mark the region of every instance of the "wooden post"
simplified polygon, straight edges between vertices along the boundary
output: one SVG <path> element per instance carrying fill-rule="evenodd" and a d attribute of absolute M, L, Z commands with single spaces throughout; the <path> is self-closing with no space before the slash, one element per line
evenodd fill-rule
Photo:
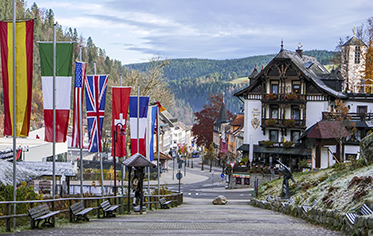
<path fill-rule="evenodd" d="M 127 213 L 130 214 L 130 199 L 131 201 L 130 192 L 130 185 L 131 187 L 130 179 L 131 175 L 132 167 L 128 167 L 129 171 L 128 172 L 128 189 L 127 196 L 128 194 L 127 200 L 128 198 L 127 207 Z"/>
<path fill-rule="evenodd" d="M 73 222 L 74 217 L 73 216 L 71 210 L 69 213 L 69 222 Z M 69 206 L 70 208 L 72 204 L 72 200 L 69 200 Z"/>
<path fill-rule="evenodd" d="M 95 200 L 97 201 L 97 208 L 98 206 L 97 211 L 97 218 L 100 218 L 100 199 Z"/>
<path fill-rule="evenodd" d="M 7 218 L 6 223 L 6 231 L 9 232 L 11 231 L 11 218 Z M 11 205 L 10 203 L 6 203 L 6 213 L 9 217 L 11 214 Z"/>

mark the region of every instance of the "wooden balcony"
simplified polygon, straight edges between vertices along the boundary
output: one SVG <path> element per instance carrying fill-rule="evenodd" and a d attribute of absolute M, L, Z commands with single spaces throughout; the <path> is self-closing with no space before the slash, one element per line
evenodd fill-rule
<path fill-rule="evenodd" d="M 369 120 L 373 120 L 373 113 L 349 113 L 348 112 L 347 117 L 353 121 L 357 121 L 359 120 L 364 121 Z M 322 120 L 332 120 L 334 116 L 340 117 L 340 114 L 336 113 L 326 112 L 322 112 Z"/>
<path fill-rule="evenodd" d="M 262 99 L 261 101 L 264 103 L 305 103 L 306 101 L 306 95 L 304 94 L 282 94 L 278 93 L 280 94 L 263 94 Z"/>
<path fill-rule="evenodd" d="M 262 120 L 262 124 L 261 126 L 265 128 L 272 128 L 270 127 L 279 128 L 288 128 L 305 129 L 306 127 L 306 120 L 297 120 L 293 119 L 291 123 L 290 119 L 269 119 L 263 118 Z"/>

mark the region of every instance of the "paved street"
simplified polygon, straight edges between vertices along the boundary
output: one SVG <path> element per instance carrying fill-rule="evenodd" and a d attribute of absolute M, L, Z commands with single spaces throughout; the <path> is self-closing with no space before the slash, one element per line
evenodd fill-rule
<path fill-rule="evenodd" d="M 279 213 L 250 206 L 247 201 L 229 201 L 227 205 L 219 206 L 212 205 L 210 200 L 185 198 L 185 203 L 177 208 L 151 211 L 143 215 L 123 215 L 108 219 L 94 219 L 89 222 L 63 225 L 58 225 L 53 229 L 45 229 L 16 233 L 14 235 L 77 235 L 257 235 L 268 235 L 289 236 L 294 235 L 298 236 L 305 235 L 343 235 L 342 233 L 330 231 L 317 226 L 314 226 L 300 219 L 283 215 Z"/>
<path fill-rule="evenodd" d="M 187 174 L 182 180 L 183 183 L 181 188 L 184 193 L 184 204 L 175 208 L 159 210 L 149 211 L 142 215 L 121 215 L 114 218 L 104 219 L 98 219 L 92 218 L 90 222 L 79 223 L 57 224 L 55 228 L 44 228 L 40 230 L 30 230 L 22 232 L 18 232 L 8 235 L 67 235 L 71 236 L 76 235 L 257 235 L 282 235 L 286 236 L 321 235 L 344 235 L 343 233 L 327 230 L 321 227 L 312 225 L 298 218 L 288 216 L 280 213 L 253 207 L 249 205 L 250 197 L 249 193 L 251 189 L 244 189 L 226 190 L 217 168 L 215 169 L 214 180 L 211 172 L 207 170 L 201 171 L 197 165 L 195 169 L 187 168 Z M 178 182 L 175 177 L 172 181 L 172 168 L 170 172 L 162 174 L 162 184 L 167 183 L 170 188 L 175 190 L 178 186 Z M 229 204 L 220 206 L 212 205 L 212 200 L 220 194 L 227 196 Z"/>

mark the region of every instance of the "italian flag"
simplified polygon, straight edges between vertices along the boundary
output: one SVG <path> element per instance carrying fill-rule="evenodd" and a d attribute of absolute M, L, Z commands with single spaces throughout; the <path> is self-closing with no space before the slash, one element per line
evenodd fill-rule
<path fill-rule="evenodd" d="M 15 135 L 19 137 L 27 137 L 29 133 L 31 108 L 32 92 L 33 57 L 33 42 L 34 20 L 30 20 L 28 21 L 16 22 L 16 43 L 15 47 L 16 53 L 15 57 L 16 65 L 15 77 L 16 95 L 16 130 Z M 1 50 L 2 72 L 4 96 L 4 134 L 11 136 L 13 135 L 13 88 L 14 87 L 13 80 L 13 22 L 0 22 L 0 38 Z"/>
<path fill-rule="evenodd" d="M 56 63 L 55 96 L 56 124 L 56 142 L 65 142 L 67 133 L 69 117 L 70 106 L 72 71 L 72 63 L 73 43 L 67 42 L 56 42 Z M 53 42 L 43 42 L 39 44 L 41 67 L 42 84 L 43 96 L 44 112 L 45 134 L 45 141 L 49 142 L 53 142 Z"/>

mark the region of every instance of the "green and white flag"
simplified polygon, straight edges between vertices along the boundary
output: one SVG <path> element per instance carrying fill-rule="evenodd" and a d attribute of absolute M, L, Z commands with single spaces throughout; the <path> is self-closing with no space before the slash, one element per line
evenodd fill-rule
<path fill-rule="evenodd" d="M 55 92 L 56 125 L 56 142 L 65 142 L 67 133 L 69 117 L 70 107 L 72 69 L 73 43 L 67 42 L 56 42 L 56 69 Z M 39 46 L 41 65 L 42 86 L 43 94 L 44 111 L 45 133 L 45 141 L 49 142 L 53 142 L 53 42 L 40 42 Z"/>

